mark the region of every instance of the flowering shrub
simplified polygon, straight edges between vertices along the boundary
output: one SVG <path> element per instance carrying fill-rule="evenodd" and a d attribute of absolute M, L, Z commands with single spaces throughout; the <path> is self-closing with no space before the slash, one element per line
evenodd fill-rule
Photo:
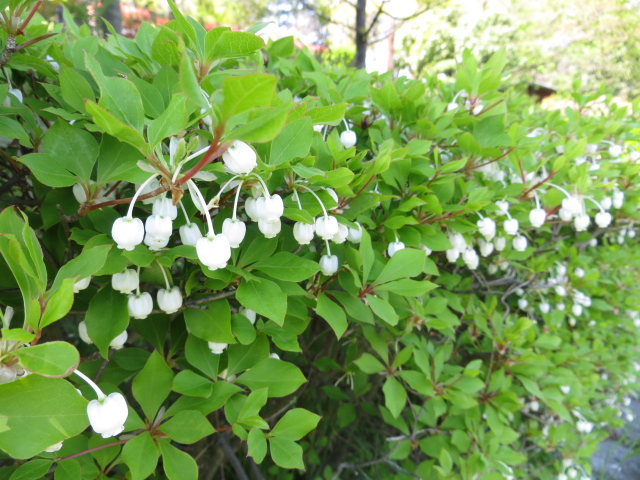
<path fill-rule="evenodd" d="M 143 23 L 135 40 L 112 34 L 105 42 L 72 25 L 53 36 L 29 14 L 30 4 L 5 0 L 7 47 L 15 37 L 18 47 L 4 56 L 6 83 L 1 89 L 2 200 L 10 206 L 0 213 L 2 336 L 0 343 L 0 449 L 6 456 L 1 478 L 41 478 L 55 469 L 55 478 L 166 478 L 173 480 L 212 478 L 224 468 L 237 477 L 339 479 L 376 473 L 379 478 L 590 478 L 589 456 L 611 428 L 621 425 L 636 384 L 639 252 L 635 238 L 638 219 L 637 101 L 632 108 L 593 112 L 589 107 L 600 95 L 574 94 L 575 107 L 562 112 L 541 112 L 522 96 L 500 91 L 504 56 L 499 52 L 483 67 L 465 53 L 453 85 L 320 66 L 307 50 L 297 51 L 291 37 L 264 45 L 255 31 L 206 30 L 174 9 L 175 20 L 157 28 Z"/>

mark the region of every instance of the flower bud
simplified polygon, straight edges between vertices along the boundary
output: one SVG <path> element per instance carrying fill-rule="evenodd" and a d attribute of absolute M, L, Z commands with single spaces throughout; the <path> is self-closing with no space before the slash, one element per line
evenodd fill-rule
<path fill-rule="evenodd" d="M 179 233 L 181 241 L 183 245 L 195 246 L 198 240 L 202 238 L 202 234 L 197 224 L 193 223 L 189 223 L 184 225 L 179 228 Z"/>
<path fill-rule="evenodd" d="M 474 270 L 478 268 L 479 262 L 479 258 L 477 252 L 472 248 L 467 248 L 462 254 L 462 259 L 469 269 Z"/>
<path fill-rule="evenodd" d="M 622 154 L 623 150 L 622 146 L 613 144 L 615 145 L 611 145 L 608 149 L 609 154 L 613 157 L 616 158 L 620 156 Z"/>
<path fill-rule="evenodd" d="M 259 219 L 257 208 L 257 200 L 252 197 L 246 198 L 244 209 L 245 207 L 245 212 L 249 217 L 252 221 L 257 222 Z"/>
<path fill-rule="evenodd" d="M 276 194 L 269 197 L 262 197 L 258 198 L 255 205 L 257 216 L 260 220 L 271 222 L 279 221 L 284 211 L 284 207 L 283 202 L 280 196 Z"/>
<path fill-rule="evenodd" d="M 583 311 L 583 307 L 582 306 L 578 304 L 574 304 L 572 307 L 572 312 L 575 316 L 579 316 L 581 315 Z"/>
<path fill-rule="evenodd" d="M 94 343 L 92 339 L 89 336 L 87 331 L 87 327 L 85 321 L 81 321 L 78 325 L 78 333 L 81 340 L 86 343 L 90 345 Z"/>
<path fill-rule="evenodd" d="M 479 239 L 478 244 L 479 244 L 480 254 L 483 257 L 487 257 L 493 253 L 494 249 L 494 245 L 493 243 L 489 241 L 485 241 L 484 239 Z"/>
<path fill-rule="evenodd" d="M 503 224 L 504 229 L 507 234 L 512 236 L 517 234 L 519 227 L 518 219 L 512 218 L 506 220 Z"/>
<path fill-rule="evenodd" d="M 347 238 L 349 230 L 349 228 L 343 224 L 339 224 L 338 227 L 338 232 L 332 237 L 332 241 L 337 244 L 341 244 L 345 242 Z"/>
<path fill-rule="evenodd" d="M 362 226 L 357 222 L 355 222 L 358 228 L 357 229 L 349 227 L 347 238 L 350 242 L 355 243 L 360 243 L 362 236 Z"/>
<path fill-rule="evenodd" d="M 253 324 L 255 324 L 257 317 L 257 313 L 254 311 L 245 307 L 241 306 L 239 309 L 239 313 L 244 316 Z"/>
<path fill-rule="evenodd" d="M 585 153 L 586 153 L 589 155 L 593 155 L 593 154 L 597 153 L 598 145 L 596 144 L 587 144 L 585 149 Z"/>
<path fill-rule="evenodd" d="M 177 206 L 173 205 L 172 198 L 156 198 L 153 204 L 152 211 L 152 215 L 156 216 L 167 217 L 174 221 L 177 217 Z"/>
<path fill-rule="evenodd" d="M 90 401 L 87 407 L 87 414 L 91 425 L 95 433 L 101 434 L 103 438 L 109 438 L 117 435 L 124 430 L 124 424 L 128 416 L 128 410 L 126 402 L 122 394 L 115 392 L 101 399 Z"/>
<path fill-rule="evenodd" d="M 76 200 L 81 204 L 87 201 L 87 196 L 84 187 L 79 183 L 75 183 L 72 188 L 72 192 Z"/>
<path fill-rule="evenodd" d="M 565 309 L 565 304 L 563 303 L 560 303 L 556 304 L 556 309 L 560 311 L 564 311 Z"/>
<path fill-rule="evenodd" d="M 122 333 L 117 336 L 112 340 L 111 341 L 109 345 L 112 349 L 117 350 L 118 350 L 122 349 L 124 345 L 128 338 L 128 334 L 126 330 L 126 328 Z"/>
<path fill-rule="evenodd" d="M 591 221 L 589 215 L 582 213 L 575 217 L 574 222 L 574 227 L 577 232 L 579 232 L 586 231 Z"/>
<path fill-rule="evenodd" d="M 607 210 L 611 209 L 612 205 L 612 198 L 610 197 L 604 197 L 600 202 L 600 203 L 605 210 Z"/>
<path fill-rule="evenodd" d="M 388 246 L 387 252 L 390 259 L 397 251 L 398 251 L 406 248 L 404 243 L 399 241 L 394 241 L 396 242 L 390 242 Z"/>
<path fill-rule="evenodd" d="M 183 298 L 179 288 L 177 286 L 173 286 L 170 290 L 163 289 L 159 289 L 157 295 L 157 301 L 159 306 L 161 310 L 168 314 L 173 313 L 179 310 L 182 306 L 183 302 Z"/>
<path fill-rule="evenodd" d="M 524 298 L 520 298 L 518 301 L 518 306 L 521 310 L 525 310 L 528 306 L 528 301 Z"/>
<path fill-rule="evenodd" d="M 307 245 L 313 240 L 314 234 L 315 229 L 313 224 L 308 224 L 301 222 L 297 222 L 294 224 L 293 231 L 294 237 L 300 245 Z"/>
<path fill-rule="evenodd" d="M 321 216 L 316 219 L 315 228 L 316 234 L 324 240 L 330 240 L 335 236 L 339 229 L 339 225 L 336 218 L 332 216 Z"/>
<path fill-rule="evenodd" d="M 513 238 L 512 243 L 513 248 L 517 251 L 521 252 L 525 251 L 528 245 L 528 243 L 527 238 L 521 235 L 517 235 L 517 236 Z"/>
<path fill-rule="evenodd" d="M 491 240 L 495 237 L 496 231 L 496 223 L 492 219 L 488 218 L 484 218 L 477 221 L 476 225 L 477 225 L 480 234 L 484 236 L 487 241 Z"/>
<path fill-rule="evenodd" d="M 560 208 L 558 212 L 558 214 L 561 220 L 566 221 L 570 221 L 573 217 L 573 216 L 570 211 L 567 210 L 563 208 Z"/>
<path fill-rule="evenodd" d="M 564 145 L 559 145 L 555 147 L 556 152 L 558 155 L 562 155 L 564 152 Z"/>
<path fill-rule="evenodd" d="M 612 220 L 612 216 L 610 213 L 606 212 L 600 212 L 596 214 L 595 219 L 596 224 L 601 228 L 605 228 L 609 226 Z"/>
<path fill-rule="evenodd" d="M 344 147 L 345 148 L 349 148 L 354 146 L 357 142 L 357 137 L 355 132 L 351 130 L 345 130 L 347 131 L 343 131 L 340 135 L 340 139 Z"/>
<path fill-rule="evenodd" d="M 585 272 L 583 268 L 578 267 L 574 269 L 574 275 L 578 278 L 582 278 L 585 276 Z"/>
<path fill-rule="evenodd" d="M 238 248 L 240 244 L 244 238 L 246 233 L 246 227 L 245 223 L 237 219 L 228 218 L 224 220 L 222 228 L 222 232 L 227 238 L 229 242 L 231 248 Z"/>
<path fill-rule="evenodd" d="M 529 214 L 529 219 L 532 226 L 536 228 L 540 228 L 544 224 L 546 220 L 546 211 L 541 208 L 536 208 L 531 210 Z"/>
<path fill-rule="evenodd" d="M 127 217 L 122 217 L 115 220 L 112 229 L 111 234 L 119 249 L 124 249 L 130 251 L 134 249 L 138 244 L 142 243 L 144 236 L 144 226 L 141 220 L 137 218 Z"/>
<path fill-rule="evenodd" d="M 73 286 L 73 292 L 76 293 L 80 292 L 80 291 L 85 289 L 90 285 L 91 277 L 91 276 L 84 278 L 77 281 Z"/>
<path fill-rule="evenodd" d="M 212 353 L 217 355 L 222 354 L 225 349 L 227 348 L 228 344 L 224 343 L 208 342 L 208 346 L 210 349 Z"/>
<path fill-rule="evenodd" d="M 432 252 L 432 250 L 426 246 L 422 244 L 421 243 L 419 248 L 425 251 L 426 255 L 429 256 Z"/>
<path fill-rule="evenodd" d="M 131 293 L 128 298 L 128 307 L 130 316 L 136 319 L 144 319 L 152 312 L 153 308 L 153 303 L 151 295 L 146 292 L 136 295 Z"/>
<path fill-rule="evenodd" d="M 460 256 L 460 252 L 457 248 L 454 248 L 446 250 L 446 256 L 448 261 L 452 263 L 456 262 Z"/>
<path fill-rule="evenodd" d="M 167 246 L 170 239 L 170 237 L 154 237 L 146 234 L 144 239 L 144 243 L 148 246 L 151 251 L 157 251 Z"/>
<path fill-rule="evenodd" d="M 245 175 L 251 172 L 257 165 L 257 157 L 255 151 L 247 144 L 241 141 L 237 140 L 223 153 L 222 157 L 225 168 L 231 173 Z"/>
<path fill-rule="evenodd" d="M 624 201 L 624 196 L 625 198 L 624 192 L 621 191 L 616 189 L 613 193 L 613 197 L 612 201 L 614 208 L 618 209 L 622 208 Z"/>
<path fill-rule="evenodd" d="M 493 241 L 496 251 L 500 252 L 504 250 L 506 247 L 506 238 L 501 236 L 497 237 L 493 240 Z"/>
<path fill-rule="evenodd" d="M 566 289 L 563 285 L 559 285 L 555 287 L 555 291 L 559 296 L 563 297 L 567 295 L 567 293 Z"/>
<path fill-rule="evenodd" d="M 498 266 L 494 264 L 490 264 L 487 268 L 488 273 L 492 275 L 498 272 Z"/>
<path fill-rule="evenodd" d="M 212 271 L 220 268 L 225 268 L 229 259 L 231 258 L 231 248 L 228 240 L 226 236 L 222 234 L 212 235 L 208 234 L 208 235 L 199 239 L 196 243 L 196 249 L 199 260 Z"/>
<path fill-rule="evenodd" d="M 458 104 L 455 102 L 449 102 L 447 106 L 447 112 L 454 111 L 458 109 Z"/>
<path fill-rule="evenodd" d="M 339 267 L 339 258 L 335 255 L 322 255 L 322 256 L 319 262 L 320 267 L 323 274 L 327 276 L 331 276 L 337 272 Z"/>
<path fill-rule="evenodd" d="M 452 233 L 448 238 L 452 246 L 452 248 L 459 250 L 460 252 L 464 251 L 467 247 L 467 244 L 462 234 L 458 233 Z"/>
<path fill-rule="evenodd" d="M 502 216 L 506 215 L 509 209 L 509 203 L 506 201 L 498 201 L 497 200 L 496 205 L 499 209 L 500 210 L 496 213 Z"/>
<path fill-rule="evenodd" d="M 152 215 L 146 218 L 145 224 L 145 228 L 146 234 L 150 237 L 157 239 L 163 238 L 170 238 L 172 231 L 172 220 L 168 216 Z"/>
<path fill-rule="evenodd" d="M 50 453 L 54 453 L 58 451 L 62 448 L 63 444 L 63 441 L 61 441 L 44 449 L 44 452 Z"/>
<path fill-rule="evenodd" d="M 544 314 L 549 313 L 550 309 L 550 304 L 545 302 L 541 303 L 539 305 L 540 312 Z"/>
<path fill-rule="evenodd" d="M 577 197 L 573 196 L 569 196 L 562 200 L 562 208 L 564 209 L 573 216 L 579 215 L 582 211 L 582 203 Z"/>
<path fill-rule="evenodd" d="M 128 294 L 136 290 L 139 286 L 139 278 L 137 270 L 133 269 L 125 269 L 125 272 L 118 273 L 113 275 L 111 281 L 113 289 L 121 293 Z"/>
<path fill-rule="evenodd" d="M 280 220 L 274 221 L 267 221 L 260 219 L 258 222 L 259 229 L 263 235 L 267 238 L 274 238 L 281 230 L 281 224 Z"/>

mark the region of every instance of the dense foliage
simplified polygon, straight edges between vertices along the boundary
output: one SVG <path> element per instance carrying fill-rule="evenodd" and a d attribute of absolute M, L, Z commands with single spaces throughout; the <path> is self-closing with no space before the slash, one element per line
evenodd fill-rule
<path fill-rule="evenodd" d="M 407 478 L 511 479 L 589 478 L 589 457 L 610 428 L 623 424 L 638 367 L 638 202 L 637 101 L 629 109 L 602 102 L 601 93 L 573 93 L 573 107 L 551 112 L 538 110 L 527 98 L 501 91 L 505 53 L 499 52 L 482 66 L 466 51 L 451 85 L 432 78 L 425 82 L 320 65 L 307 50 L 297 51 L 291 37 L 264 45 L 255 28 L 242 33 L 219 27 L 208 32 L 174 8 L 175 19 L 164 26 L 142 25 L 134 41 L 114 34 L 103 41 L 69 22 L 66 32 L 29 17 L 31 1 L 2 0 L 5 84 L 0 88 L 0 197 L 6 207 L 0 214 L 0 298 L 3 324 L 0 351 L 0 479 L 219 478 L 222 471 L 234 478 Z M 16 37 L 17 52 L 6 51 Z"/>

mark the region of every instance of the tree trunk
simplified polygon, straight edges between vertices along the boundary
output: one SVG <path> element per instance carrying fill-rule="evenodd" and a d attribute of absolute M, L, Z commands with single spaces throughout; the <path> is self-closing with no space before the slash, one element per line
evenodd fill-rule
<path fill-rule="evenodd" d="M 368 42 L 366 34 L 367 27 L 366 24 L 366 8 L 367 0 L 357 0 L 356 11 L 356 37 L 355 35 L 356 52 L 354 62 L 354 66 L 357 68 L 366 68 L 366 57 Z"/>
<path fill-rule="evenodd" d="M 121 34 L 122 32 L 122 15 L 121 11 L 120 0 L 111 0 L 108 1 L 104 10 L 103 18 L 111 24 L 116 32 L 116 33 Z"/>

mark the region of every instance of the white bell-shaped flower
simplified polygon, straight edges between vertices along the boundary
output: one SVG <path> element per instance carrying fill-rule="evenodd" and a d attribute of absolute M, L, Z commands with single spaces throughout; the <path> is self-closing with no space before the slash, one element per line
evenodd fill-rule
<path fill-rule="evenodd" d="M 132 251 L 138 244 L 142 243 L 145 233 L 144 226 L 141 220 L 137 218 L 127 217 L 122 217 L 115 220 L 112 228 L 111 235 L 117 245 L 117 248 Z"/>
<path fill-rule="evenodd" d="M 183 245 L 195 246 L 198 240 L 203 236 L 197 224 L 193 223 L 189 223 L 181 226 L 179 230 L 180 239 Z"/>
<path fill-rule="evenodd" d="M 544 314 L 549 313 L 550 309 L 550 304 L 546 302 L 544 302 L 539 304 L 539 308 L 540 312 Z"/>
<path fill-rule="evenodd" d="M 621 191 L 616 189 L 613 193 L 612 203 L 614 208 L 618 209 L 622 208 L 624 201 L 625 196 L 624 192 Z"/>
<path fill-rule="evenodd" d="M 562 155 L 564 152 L 564 145 L 559 145 L 555 147 L 556 152 L 558 155 Z"/>
<path fill-rule="evenodd" d="M 495 237 L 496 231 L 496 222 L 489 218 L 484 218 L 479 220 L 478 220 L 476 224 L 478 228 L 479 233 L 484 236 L 487 241 L 491 241 Z"/>
<path fill-rule="evenodd" d="M 496 213 L 502 216 L 506 215 L 509 209 L 509 203 L 506 201 L 498 201 L 497 200 L 496 205 L 499 209 L 500 210 Z"/>
<path fill-rule="evenodd" d="M 423 244 L 422 245 L 421 243 L 419 248 L 423 250 L 426 254 L 428 257 L 432 252 L 432 250 Z"/>
<path fill-rule="evenodd" d="M 215 235 L 208 235 L 199 239 L 196 243 L 196 247 L 197 255 L 200 261 L 211 270 L 215 270 L 221 268 L 225 268 L 231 256 L 231 248 L 228 240 L 226 236 L 222 234 Z"/>
<path fill-rule="evenodd" d="M 339 227 L 338 221 L 335 217 L 326 215 L 327 216 L 321 216 L 316 219 L 315 228 L 316 234 L 324 240 L 330 240 L 338 233 Z"/>
<path fill-rule="evenodd" d="M 604 228 L 608 227 L 611 223 L 612 219 L 612 215 L 610 213 L 606 212 L 600 212 L 596 214 L 595 218 L 595 222 L 600 228 Z"/>
<path fill-rule="evenodd" d="M 331 276 L 337 272 L 339 268 L 339 258 L 335 255 L 329 255 L 331 256 L 325 254 L 321 256 L 319 263 L 322 273 L 327 276 Z"/>
<path fill-rule="evenodd" d="M 259 229 L 263 235 L 267 238 L 274 238 L 280 233 L 281 229 L 281 224 L 280 220 L 274 221 L 267 221 L 260 219 L 258 222 Z"/>
<path fill-rule="evenodd" d="M 562 297 L 566 296 L 567 294 L 566 288 L 562 285 L 559 285 L 555 287 L 555 293 Z"/>
<path fill-rule="evenodd" d="M 115 392 L 101 399 L 90 401 L 87 407 L 87 414 L 91 425 L 95 433 L 101 434 L 103 438 L 109 438 L 117 435 L 124 430 L 124 424 L 128 416 L 128 410 L 126 402 L 122 394 Z"/>
<path fill-rule="evenodd" d="M 87 201 L 87 196 L 86 192 L 84 188 L 80 183 L 75 183 L 72 188 L 72 192 L 76 200 L 81 204 Z"/>
<path fill-rule="evenodd" d="M 301 222 L 297 222 L 294 224 L 293 231 L 294 237 L 300 245 L 307 245 L 313 240 L 315 229 L 313 224 L 309 224 Z"/>
<path fill-rule="evenodd" d="M 576 304 L 575 303 L 572 307 L 572 311 L 573 315 L 578 316 L 582 315 L 583 309 L 582 305 Z"/>
<path fill-rule="evenodd" d="M 580 267 L 576 267 L 574 270 L 574 275 L 578 278 L 583 278 L 585 275 L 585 270 Z"/>
<path fill-rule="evenodd" d="M 504 250 L 506 247 L 506 238 L 501 236 L 497 237 L 493 240 L 493 241 L 496 251 L 500 252 Z"/>
<path fill-rule="evenodd" d="M 582 202 L 575 196 L 570 196 L 562 199 L 562 208 L 572 215 L 572 216 L 576 216 L 583 212 Z"/>
<path fill-rule="evenodd" d="M 112 288 L 117 291 L 121 293 L 128 294 L 136 290 L 139 286 L 139 276 L 137 270 L 133 269 L 125 269 L 125 271 L 120 273 L 114 274 L 111 280 Z"/>
<path fill-rule="evenodd" d="M 521 310 L 525 310 L 528 306 L 529 302 L 524 298 L 520 298 L 518 301 L 518 306 Z"/>
<path fill-rule="evenodd" d="M 62 448 L 63 444 L 63 442 L 62 441 L 44 449 L 44 452 L 50 453 L 54 453 L 58 451 Z"/>
<path fill-rule="evenodd" d="M 564 221 L 568 221 L 572 220 L 573 216 L 573 215 L 569 210 L 562 208 L 560 208 L 558 212 L 560 219 Z"/>
<path fill-rule="evenodd" d="M 245 175 L 251 172 L 257 165 L 257 156 L 254 150 L 247 144 L 241 141 L 237 140 L 223 153 L 222 157 L 225 168 L 231 173 L 236 174 Z"/>
<path fill-rule="evenodd" d="M 448 261 L 452 263 L 456 262 L 460 256 L 460 252 L 457 248 L 454 248 L 446 250 L 446 256 Z"/>
<path fill-rule="evenodd" d="M 479 262 L 479 258 L 477 252 L 472 248 L 467 248 L 462 254 L 462 258 L 464 262 L 469 269 L 474 270 L 478 268 Z"/>
<path fill-rule="evenodd" d="M 89 345 L 94 343 L 92 339 L 89 337 L 87 329 L 86 322 L 85 321 L 81 321 L 78 325 L 78 333 L 81 340 Z"/>
<path fill-rule="evenodd" d="M 449 102 L 447 106 L 447 112 L 454 111 L 458 109 L 459 105 L 455 102 Z"/>
<path fill-rule="evenodd" d="M 210 342 L 208 342 L 208 346 L 212 353 L 218 355 L 223 353 L 226 348 L 227 348 L 228 344 L 224 343 Z"/>
<path fill-rule="evenodd" d="M 249 217 L 252 221 L 257 222 L 259 219 L 257 208 L 257 200 L 252 197 L 248 197 L 245 201 L 244 209 L 245 207 L 245 212 Z"/>
<path fill-rule="evenodd" d="M 171 198 L 157 198 L 153 204 L 152 211 L 152 215 L 156 216 L 167 217 L 174 221 L 177 217 L 178 212 L 176 204 L 174 206 Z"/>
<path fill-rule="evenodd" d="M 509 218 L 503 223 L 503 227 L 505 231 L 508 235 L 514 236 L 518 233 L 519 225 L 518 220 L 514 218 Z"/>
<path fill-rule="evenodd" d="M 454 233 L 450 235 L 449 235 L 448 239 L 452 246 L 452 248 L 459 250 L 461 252 L 467 249 L 467 245 L 466 241 L 461 233 Z"/>
<path fill-rule="evenodd" d="M 338 232 L 332 237 L 332 241 L 337 244 L 341 244 L 345 242 L 347 238 L 349 232 L 349 228 L 346 225 L 340 224 L 338 226 Z"/>
<path fill-rule="evenodd" d="M 598 147 L 598 145 L 596 144 L 587 144 L 585 148 L 585 153 L 589 154 L 587 155 L 592 155 L 596 153 L 597 153 Z"/>
<path fill-rule="evenodd" d="M 145 292 L 138 294 L 130 294 L 128 298 L 128 308 L 130 316 L 136 319 L 144 319 L 152 312 L 153 308 L 153 303 L 151 295 L 147 292 Z"/>
<path fill-rule="evenodd" d="M 349 148 L 354 146 L 357 142 L 357 137 L 355 132 L 351 130 L 345 130 L 347 131 L 343 131 L 340 135 L 340 140 L 344 147 L 345 148 Z"/>
<path fill-rule="evenodd" d="M 13 382 L 17 377 L 17 372 L 16 367 L 12 365 L 7 365 L 0 362 L 0 385 Z"/>
<path fill-rule="evenodd" d="M 396 242 L 390 242 L 388 246 L 387 252 L 390 259 L 397 251 L 398 251 L 406 248 L 404 243 L 399 241 L 394 241 Z"/>
<path fill-rule="evenodd" d="M 157 295 L 157 301 L 159 306 L 161 310 L 168 314 L 173 313 L 177 311 L 182 307 L 183 303 L 183 297 L 178 286 L 174 286 L 168 290 L 164 289 L 159 289 Z"/>
<path fill-rule="evenodd" d="M 489 264 L 487 268 L 488 273 L 492 275 L 498 272 L 498 266 L 495 264 Z"/>
<path fill-rule="evenodd" d="M 527 238 L 521 235 L 517 235 L 517 236 L 513 238 L 512 243 L 513 248 L 517 251 L 521 252 L 525 251 L 528 245 L 528 243 Z"/>
<path fill-rule="evenodd" d="M 623 147 L 619 145 L 613 144 L 615 145 L 611 145 L 608 149 L 609 154 L 613 157 L 616 158 L 620 156 L 623 152 Z"/>
<path fill-rule="evenodd" d="M 357 222 L 355 222 L 358 228 L 353 228 L 349 227 L 348 235 L 347 236 L 347 240 L 353 243 L 360 243 L 362 236 L 362 226 Z"/>
<path fill-rule="evenodd" d="M 536 228 L 540 228 L 544 224 L 546 220 L 546 211 L 542 208 L 535 208 L 530 211 L 529 215 L 529 219 L 532 226 Z"/>
<path fill-rule="evenodd" d="M 152 215 L 146 218 L 145 225 L 145 230 L 147 235 L 151 237 L 159 239 L 162 238 L 169 238 L 172 233 L 172 221 L 170 217 L 166 216 Z"/>
<path fill-rule="evenodd" d="M 256 324 L 255 323 L 257 319 L 257 313 L 253 310 L 250 309 L 243 306 L 241 306 L 238 311 L 241 315 L 245 316 L 252 324 Z"/>
<path fill-rule="evenodd" d="M 283 202 L 280 196 L 276 194 L 269 197 L 261 197 L 257 199 L 255 207 L 256 209 L 256 213 L 259 219 L 269 222 L 279 221 L 284 211 L 284 207 Z"/>
<path fill-rule="evenodd" d="M 170 239 L 170 237 L 154 237 L 146 234 L 144 239 L 144 243 L 148 246 L 151 251 L 157 251 L 167 246 Z"/>
<path fill-rule="evenodd" d="M 591 220 L 589 216 L 585 213 L 582 213 L 575 217 L 574 222 L 574 227 L 577 232 L 582 232 L 587 230 L 590 224 Z"/>
<path fill-rule="evenodd" d="M 244 238 L 246 233 L 246 227 L 245 223 L 237 219 L 228 218 L 224 220 L 222 228 L 222 232 L 227 238 L 229 242 L 231 248 L 238 248 L 240 244 Z"/>
<path fill-rule="evenodd" d="M 610 197 L 604 197 L 600 202 L 600 203 L 605 210 L 610 210 L 613 204 L 612 202 L 612 198 Z"/>
<path fill-rule="evenodd" d="M 126 330 L 126 328 L 122 333 L 117 336 L 111 341 L 109 345 L 112 349 L 117 350 L 118 350 L 122 349 L 128 338 L 128 334 Z"/>
<path fill-rule="evenodd" d="M 77 293 L 85 289 L 90 285 L 91 277 L 92 276 L 90 276 L 79 280 L 73 284 L 73 293 Z"/>
<path fill-rule="evenodd" d="M 482 239 L 479 239 L 478 243 L 481 257 L 487 257 L 493 253 L 494 249 L 495 248 L 493 243 L 489 241 L 486 241 Z"/>

